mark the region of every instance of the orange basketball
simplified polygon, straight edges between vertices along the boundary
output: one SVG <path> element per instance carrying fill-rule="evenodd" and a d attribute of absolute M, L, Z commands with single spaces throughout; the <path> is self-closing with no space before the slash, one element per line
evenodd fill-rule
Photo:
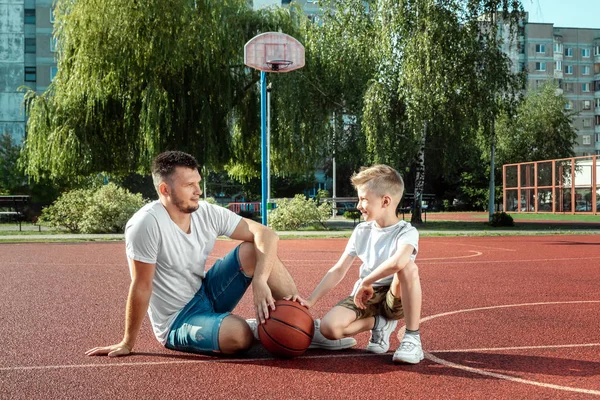
<path fill-rule="evenodd" d="M 270 311 L 269 317 L 264 324 L 259 325 L 258 332 L 260 341 L 267 350 L 276 356 L 288 358 L 299 356 L 303 354 L 311 343 L 314 333 L 314 321 L 307 308 L 303 307 L 297 302 L 285 300 L 279 300 L 275 302 L 276 309 Z"/>

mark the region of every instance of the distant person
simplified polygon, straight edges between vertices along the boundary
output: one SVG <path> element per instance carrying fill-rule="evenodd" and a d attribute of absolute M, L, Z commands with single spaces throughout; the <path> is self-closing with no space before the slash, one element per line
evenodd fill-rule
<path fill-rule="evenodd" d="M 359 277 L 350 296 L 343 299 L 327 313 L 320 324 L 320 331 L 327 338 L 334 340 L 350 337 L 367 330 L 371 330 L 371 337 L 366 350 L 375 353 L 386 353 L 390 345 L 390 337 L 397 325 L 398 319 L 406 318 L 406 332 L 392 358 L 394 362 L 416 364 L 424 358 L 419 330 L 422 298 L 418 268 L 414 261 L 417 255 L 419 234 L 411 224 L 399 219 L 396 211 L 405 189 L 401 175 L 391 167 L 384 165 L 375 165 L 351 176 L 351 181 L 358 193 L 358 209 L 366 221 L 356 226 L 340 259 L 326 274 L 307 300 L 295 295 L 290 298 L 309 308 L 341 282 L 357 257 L 362 261 Z"/>
<path fill-rule="evenodd" d="M 251 283 L 256 317 L 262 324 L 267 319 L 276 299 L 297 294 L 296 284 L 277 256 L 278 236 L 270 229 L 251 220 L 243 218 L 225 208 L 201 201 L 200 176 L 196 159 L 190 155 L 179 151 L 170 151 L 159 154 L 152 162 L 152 178 L 160 199 L 144 206 L 128 221 L 125 231 L 126 247 L 131 279 L 125 314 L 125 332 L 121 342 L 107 347 L 97 347 L 86 351 L 87 355 L 123 356 L 130 353 L 135 345 L 144 316 L 147 311 L 155 335 L 160 343 L 170 349 L 191 352 L 210 352 L 231 354 L 248 349 L 254 340 L 251 328 L 243 318 L 230 314 Z M 243 242 L 205 272 L 205 265 L 217 238 L 222 235 Z M 313 341 L 312 347 L 334 348 L 355 343 L 328 340 L 319 335 Z M 257 321 L 251 321 L 255 332 Z"/>

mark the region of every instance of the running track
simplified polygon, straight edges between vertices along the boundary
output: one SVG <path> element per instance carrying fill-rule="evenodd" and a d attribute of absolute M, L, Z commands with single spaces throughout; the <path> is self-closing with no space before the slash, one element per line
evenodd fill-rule
<path fill-rule="evenodd" d="M 257 344 L 244 357 L 224 358 L 179 353 L 163 349 L 154 338 L 146 318 L 134 355 L 124 358 L 86 357 L 85 349 L 117 342 L 122 336 L 125 302 L 129 281 L 122 242 L 75 244 L 0 244 L 0 399 L 152 399 L 156 398 L 301 399 L 407 398 L 424 399 L 550 399 L 600 398 L 600 239 L 590 236 L 497 237 L 422 237 L 418 259 L 424 295 L 422 334 L 427 359 L 417 366 L 398 366 L 391 363 L 391 355 L 371 355 L 364 351 L 369 333 L 359 334 L 357 348 L 341 352 L 310 351 L 295 360 L 275 360 Z M 307 296 L 344 249 L 346 239 L 280 240 L 279 255 L 291 271 L 302 294 Z M 358 263 L 338 288 L 313 308 L 313 315 L 320 317 L 341 297 L 348 294 L 357 275 Z M 252 317 L 250 296 L 246 295 L 235 312 L 244 317 Z M 222 256 L 237 244 L 231 241 L 218 241 L 213 255 Z M 398 346 L 398 340 L 393 338 L 391 352 Z"/>

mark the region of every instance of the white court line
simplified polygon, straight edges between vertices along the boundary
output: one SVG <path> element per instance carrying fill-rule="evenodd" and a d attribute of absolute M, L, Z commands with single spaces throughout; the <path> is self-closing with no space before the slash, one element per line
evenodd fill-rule
<path fill-rule="evenodd" d="M 457 261 L 439 262 L 434 264 L 445 264 L 462 263 L 466 264 L 473 263 L 509 263 L 532 262 L 541 262 L 564 261 L 590 260 L 600 259 L 600 256 L 595 256 L 591 257 L 582 257 L 574 258 L 576 257 L 560 258 L 532 259 L 517 259 L 495 260 L 488 260 L 466 261 Z M 416 263 L 419 264 L 420 260 L 417 259 Z"/>
<path fill-rule="evenodd" d="M 473 253 L 468 255 L 460 256 L 443 257 L 435 258 L 421 258 L 417 259 L 417 263 L 423 261 L 442 260 L 446 260 L 461 259 L 477 257 L 482 255 L 483 253 L 478 251 L 472 250 L 468 250 L 468 252 Z M 296 259 L 292 260 L 280 260 L 283 262 L 320 262 L 327 261 L 334 262 L 338 260 L 337 258 L 334 260 L 317 260 L 313 259 L 309 260 L 300 260 Z M 354 261 L 359 263 L 359 260 Z"/>
<path fill-rule="evenodd" d="M 583 389 L 544 383 L 515 377 L 466 366 L 458 364 L 436 357 L 429 352 L 425 352 L 425 357 L 434 362 L 449 367 L 481 375 L 492 377 L 509 381 L 553 389 L 587 394 L 600 395 L 600 391 L 588 389 Z M 547 305 L 580 304 L 600 303 L 600 300 L 592 300 L 588 301 L 574 301 L 552 302 L 525 303 L 493 306 L 459 310 L 442 313 L 434 315 L 421 319 L 421 323 L 440 317 L 445 316 L 468 312 L 506 308 Z"/>
<path fill-rule="evenodd" d="M 266 357 L 262 358 L 214 359 L 182 360 L 162 361 L 134 362 L 127 362 L 99 364 L 92 363 L 88 364 L 73 364 L 53 365 L 31 366 L 0 367 L 0 372 L 24 371 L 41 370 L 64 369 L 95 368 L 123 367 L 138 366 L 176 365 L 181 364 L 223 363 L 246 363 L 266 361 L 282 361 L 282 359 L 273 357 Z M 376 354 L 372 353 L 360 353 L 356 354 L 347 354 L 302 356 L 297 360 L 314 359 L 337 358 L 364 357 L 389 356 L 393 353 Z"/>
<path fill-rule="evenodd" d="M 474 368 L 450 362 L 434 356 L 426 352 L 424 357 L 434 362 L 445 366 L 470 372 L 477 374 L 504 380 L 547 388 L 587 394 L 600 395 L 600 391 L 587 389 L 576 388 L 544 383 L 539 382 L 496 373 Z"/>
<path fill-rule="evenodd" d="M 491 352 L 513 350 L 520 350 L 543 349 L 568 348 L 585 347 L 591 347 L 600 346 L 600 343 L 588 343 L 586 344 L 578 344 L 556 345 L 532 346 L 509 347 L 495 348 L 484 348 L 462 349 L 438 350 L 434 350 L 428 351 L 431 353 L 456 353 L 479 352 Z"/>
<path fill-rule="evenodd" d="M 497 250 L 502 251 L 518 251 L 515 249 L 508 249 L 495 247 L 483 246 L 476 244 L 452 243 L 454 242 L 440 242 L 436 241 L 435 244 L 446 244 L 450 246 L 462 246 L 475 247 L 483 249 Z"/>

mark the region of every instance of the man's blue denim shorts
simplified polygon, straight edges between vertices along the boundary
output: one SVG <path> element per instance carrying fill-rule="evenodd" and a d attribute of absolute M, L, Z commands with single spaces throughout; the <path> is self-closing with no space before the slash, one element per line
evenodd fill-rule
<path fill-rule="evenodd" d="M 239 245 L 224 257 L 216 262 L 214 266 L 210 268 L 203 280 L 202 285 L 190 302 L 183 308 L 171 327 L 165 346 L 170 349 L 188 352 L 202 353 L 207 352 L 219 352 L 219 330 L 223 319 L 228 316 L 242 298 L 253 278 L 246 275 L 242 269 L 239 257 Z"/>

